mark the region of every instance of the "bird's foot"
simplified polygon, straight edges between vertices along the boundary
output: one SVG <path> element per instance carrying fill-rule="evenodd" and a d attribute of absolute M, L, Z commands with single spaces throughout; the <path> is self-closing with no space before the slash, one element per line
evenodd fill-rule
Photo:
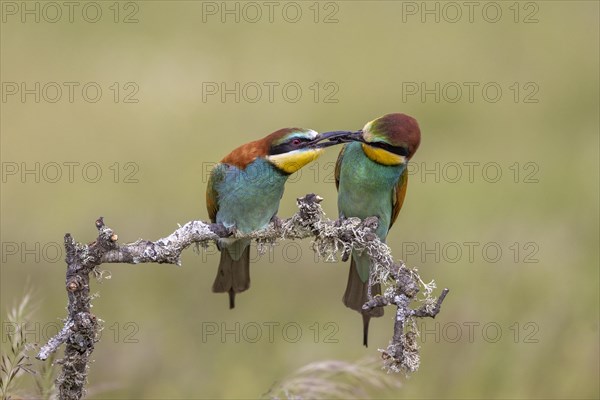
<path fill-rule="evenodd" d="M 273 225 L 275 230 L 280 231 L 283 225 L 283 224 L 282 220 L 276 215 L 275 215 L 271 218 L 271 222 Z"/>

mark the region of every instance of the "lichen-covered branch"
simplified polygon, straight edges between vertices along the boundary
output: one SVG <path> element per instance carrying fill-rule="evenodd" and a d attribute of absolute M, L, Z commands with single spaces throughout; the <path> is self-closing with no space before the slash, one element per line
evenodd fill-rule
<path fill-rule="evenodd" d="M 393 337 L 386 349 L 380 349 L 385 367 L 388 371 L 399 372 L 413 372 L 417 370 L 420 364 L 419 347 L 416 339 L 419 334 L 415 322 L 415 318 L 429 317 L 434 318 L 441 311 L 441 305 L 450 289 L 445 288 L 437 299 L 431 296 L 435 285 L 433 281 L 428 284 L 423 283 L 417 273 L 416 269 L 409 269 L 402 263 L 393 265 L 390 271 L 390 275 L 395 283 L 388 287 L 384 293 L 371 299 L 362 308 L 366 310 L 391 305 L 397 306 L 395 320 Z M 409 306 L 420 290 L 419 285 L 425 289 L 425 297 L 421 299 L 422 305 L 417 309 L 413 309 Z"/>
<path fill-rule="evenodd" d="M 389 247 L 380 241 L 375 233 L 378 222 L 376 216 L 361 220 L 357 218 L 342 219 L 333 221 L 325 218 L 320 203 L 323 199 L 313 193 L 298 199 L 299 211 L 287 220 L 275 219 L 264 229 L 245 235 L 218 224 L 211 224 L 200 221 L 190 221 L 168 236 L 155 241 L 139 240 L 133 243 L 118 245 L 118 236 L 99 219 L 95 222 L 99 233 L 97 240 L 89 244 L 76 243 L 69 233 L 65 235 L 66 261 L 67 265 L 66 286 L 68 297 L 68 314 L 63 329 L 39 350 L 37 359 L 45 360 L 64 343 L 66 344 L 61 373 L 57 381 L 60 399 L 78 399 L 84 396 L 89 358 L 97 341 L 98 324 L 97 319 L 90 311 L 89 276 L 102 263 L 165 263 L 181 265 L 181 252 L 194 243 L 205 248 L 212 241 L 225 237 L 247 237 L 255 240 L 260 244 L 273 243 L 278 240 L 313 238 L 313 250 L 328 260 L 335 259 L 340 252 L 343 260 L 347 259 L 351 250 L 367 252 L 372 260 L 371 284 L 380 283 L 387 287 L 384 294 L 372 299 L 362 307 L 366 309 L 391 305 L 397 306 L 394 333 L 387 350 L 383 351 L 384 366 L 393 371 L 414 371 L 419 367 L 418 348 L 415 340 L 416 328 L 410 326 L 416 317 L 435 317 L 448 290 L 444 290 L 437 301 L 431 296 L 435 283 L 424 284 L 415 269 L 409 269 L 402 263 L 394 263 Z M 411 310 L 410 303 L 415 300 L 420 288 L 425 289 L 421 308 Z"/>

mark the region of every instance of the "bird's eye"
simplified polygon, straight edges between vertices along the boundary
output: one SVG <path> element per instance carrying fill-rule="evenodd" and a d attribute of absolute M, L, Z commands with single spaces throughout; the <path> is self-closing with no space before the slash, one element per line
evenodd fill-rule
<path fill-rule="evenodd" d="M 293 139 L 292 142 L 293 145 L 297 146 L 301 144 L 303 142 L 299 139 Z"/>

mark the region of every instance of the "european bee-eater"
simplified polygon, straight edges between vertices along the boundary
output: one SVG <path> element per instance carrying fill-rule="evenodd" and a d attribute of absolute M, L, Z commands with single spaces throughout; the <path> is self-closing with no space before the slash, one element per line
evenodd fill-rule
<path fill-rule="evenodd" d="M 319 135 L 314 130 L 296 128 L 286 128 L 274 132 L 260 140 L 250 142 L 235 149 L 213 168 L 207 185 L 206 202 L 210 220 L 243 233 L 248 233 L 265 227 L 276 215 L 284 189 L 284 184 L 290 175 L 318 157 L 323 150 L 315 143 L 310 143 Z M 228 292 L 230 308 L 235 308 L 235 295 L 248 289 L 250 285 L 249 264 L 250 239 L 239 239 L 225 238 L 218 241 L 218 247 L 221 252 L 219 268 L 212 288 L 213 292 Z"/>
<path fill-rule="evenodd" d="M 344 141 L 354 140 L 344 146 L 338 156 L 335 171 L 336 185 L 338 189 L 338 206 L 340 218 L 357 217 L 363 219 L 370 216 L 378 216 L 379 224 L 375 234 L 384 242 L 389 230 L 397 218 L 405 197 L 408 179 L 407 164 L 420 145 L 420 131 L 417 121 L 413 118 L 404 114 L 394 113 L 385 115 L 366 124 L 361 131 L 351 133 L 340 131 L 321 134 L 322 139 L 329 137 Z M 369 322 L 371 317 L 379 317 L 383 315 L 383 308 L 376 308 L 370 312 L 363 311 L 362 307 L 368 300 L 368 290 L 370 271 L 370 259 L 366 253 L 352 252 L 347 288 L 343 297 L 344 305 L 361 313 L 363 317 L 363 344 L 367 347 Z M 381 293 L 380 284 L 375 284 L 370 292 L 374 296 Z"/>

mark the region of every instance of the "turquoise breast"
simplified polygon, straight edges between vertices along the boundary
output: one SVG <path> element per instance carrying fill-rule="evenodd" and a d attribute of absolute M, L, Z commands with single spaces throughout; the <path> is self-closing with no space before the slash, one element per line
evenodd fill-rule
<path fill-rule="evenodd" d="M 266 160 L 259 158 L 254 161 L 243 170 L 231 165 L 224 165 L 225 170 L 223 180 L 217 184 L 215 188 L 218 194 L 219 211 L 216 218 L 217 222 L 229 227 L 234 226 L 241 232 L 246 233 L 265 227 L 278 210 L 280 200 L 284 191 L 284 186 L 288 176 L 282 173 Z"/>
<path fill-rule="evenodd" d="M 346 217 L 357 217 L 363 219 L 370 216 L 379 216 L 380 222 L 377 231 L 379 237 L 384 241 L 389 229 L 392 213 L 394 189 L 405 167 L 404 165 L 388 166 L 377 163 L 368 158 L 363 151 L 361 143 L 353 142 L 345 146 L 340 172 L 338 207 L 340 214 Z"/>

